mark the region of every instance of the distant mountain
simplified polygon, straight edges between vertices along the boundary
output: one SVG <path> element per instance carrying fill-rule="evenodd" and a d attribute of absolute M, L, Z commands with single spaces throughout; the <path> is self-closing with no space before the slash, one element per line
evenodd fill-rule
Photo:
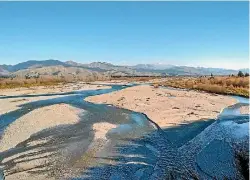
<path fill-rule="evenodd" d="M 7 77 L 11 74 L 9 72 L 2 67 L 0 65 L 0 77 Z"/>
<path fill-rule="evenodd" d="M 47 66 L 51 66 L 60 65 L 67 66 L 67 64 L 58 60 L 44 60 L 40 61 L 34 60 L 31 60 L 24 62 L 16 64 L 17 65 L 2 65 L 2 69 L 3 68 L 8 71 L 10 72 L 14 72 L 19 70 L 31 68 L 35 68 Z"/>
<path fill-rule="evenodd" d="M 83 64 L 72 61 L 67 61 L 64 63 L 70 66 L 81 66 Z"/>
<path fill-rule="evenodd" d="M 249 68 L 246 68 L 242 69 L 238 69 L 244 73 L 249 73 Z"/>
<path fill-rule="evenodd" d="M 150 76 L 160 75 L 158 73 L 154 73 L 149 71 L 147 72 L 140 72 L 136 70 L 126 66 L 117 66 L 109 63 L 103 62 L 94 62 L 89 64 L 85 64 L 79 63 L 72 61 L 68 61 L 64 62 L 57 60 L 44 60 L 40 61 L 34 60 L 24 62 L 14 65 L 0 65 L 1 71 L 5 73 L 9 71 L 11 75 L 21 77 L 27 77 L 48 76 L 64 76 L 71 77 L 81 76 L 81 77 L 85 76 L 89 76 L 93 75 L 98 76 Z"/>
<path fill-rule="evenodd" d="M 7 75 L 12 74 L 22 76 L 26 73 L 33 72 L 30 74 L 34 74 L 40 73 L 44 74 L 48 70 L 49 74 L 55 75 L 56 74 L 79 74 L 79 72 L 91 72 L 90 74 L 94 72 L 105 75 L 114 76 L 114 75 L 119 76 L 148 76 L 171 75 L 192 75 L 196 76 L 205 75 L 211 75 L 211 73 L 214 75 L 222 75 L 237 74 L 239 70 L 234 70 L 219 68 L 190 67 L 188 66 L 178 66 L 162 64 L 140 64 L 133 66 L 122 66 L 114 65 L 110 63 L 102 62 L 93 62 L 88 64 L 84 64 L 72 61 L 68 61 L 64 62 L 57 60 L 53 60 L 43 60 L 42 61 L 32 60 L 24 62 L 14 65 L 0 65 L 0 75 Z M 243 72 L 249 72 L 249 69 L 245 68 L 247 69 L 242 69 Z"/>
<path fill-rule="evenodd" d="M 105 71 L 114 70 L 115 68 L 116 67 L 112 64 L 104 62 L 93 62 L 89 64 L 83 64 L 80 66 L 87 68 L 98 71 Z"/>
<path fill-rule="evenodd" d="M 145 72 L 150 71 L 156 73 L 164 73 L 167 75 L 211 75 L 211 73 L 215 75 L 224 75 L 237 74 L 239 70 L 235 70 L 219 68 L 210 68 L 198 67 L 180 66 L 169 65 L 159 64 L 140 64 L 130 67 L 140 72 Z M 249 69 L 242 69 L 243 72 L 249 72 Z"/>
<path fill-rule="evenodd" d="M 132 66 L 132 68 L 137 69 L 142 69 L 157 70 L 162 70 L 172 68 L 176 66 L 172 65 L 166 64 L 161 64 L 157 63 L 159 64 L 138 64 L 134 66 Z"/>
<path fill-rule="evenodd" d="M 66 66 L 66 67 L 61 65 L 57 65 L 55 66 L 49 66 L 34 68 L 24 69 L 13 72 L 13 75 L 15 75 L 19 77 L 24 77 L 29 76 L 31 77 L 35 75 L 38 76 L 49 76 L 68 77 L 80 77 L 96 75 L 101 75 L 101 74 L 84 68 L 78 67 L 72 67 Z"/>
<path fill-rule="evenodd" d="M 93 62 L 88 64 L 78 63 L 74 61 L 66 61 L 65 64 L 72 66 L 80 66 L 88 68 L 96 68 L 108 70 L 112 69 L 112 68 L 116 66 L 110 63 L 102 62 Z"/>

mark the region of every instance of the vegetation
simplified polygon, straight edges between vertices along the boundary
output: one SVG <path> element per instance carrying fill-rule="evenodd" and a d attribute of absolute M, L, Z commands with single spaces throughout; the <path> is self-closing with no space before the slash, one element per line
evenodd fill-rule
<path fill-rule="evenodd" d="M 130 82 L 148 82 L 150 80 L 162 78 L 159 76 L 130 76 L 132 77 L 126 76 L 114 76 L 110 79 L 113 80 L 124 80 Z"/>
<path fill-rule="evenodd" d="M 110 78 L 108 77 L 104 77 L 94 76 L 76 77 L 78 78 L 70 76 L 64 77 L 65 76 L 59 77 L 51 76 L 47 75 L 49 76 L 41 76 L 37 78 L 38 77 L 20 78 L 17 77 L 13 78 L 0 78 L 0 89 L 16 88 L 20 87 L 24 87 L 43 86 L 50 86 L 57 85 L 60 83 L 66 83 L 80 81 L 89 82 L 99 80 L 106 80 Z"/>
<path fill-rule="evenodd" d="M 242 71 L 239 71 L 238 74 L 239 77 L 243 77 L 244 75 Z"/>
<path fill-rule="evenodd" d="M 0 89 L 11 88 L 23 87 L 27 87 L 43 85 L 55 85 L 63 81 L 60 81 L 62 80 L 51 78 L 52 79 L 45 78 L 47 79 L 42 78 L 36 79 L 32 78 L 34 79 L 14 78 L 1 78 L 0 81 Z"/>
<path fill-rule="evenodd" d="M 237 95 L 247 97 L 249 97 L 249 77 L 244 77 L 244 75 L 242 76 L 232 76 L 228 77 L 224 76 L 220 76 L 214 77 L 216 76 L 206 77 L 201 77 L 197 78 L 193 77 L 177 77 L 167 78 L 165 81 L 157 83 L 158 84 L 164 86 L 169 86 L 179 88 L 195 89 L 212 93 L 224 94 Z"/>

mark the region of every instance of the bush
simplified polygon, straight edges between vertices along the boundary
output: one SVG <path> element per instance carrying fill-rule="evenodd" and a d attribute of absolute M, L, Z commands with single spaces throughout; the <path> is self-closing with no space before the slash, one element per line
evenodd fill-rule
<path fill-rule="evenodd" d="M 244 75 L 242 71 L 239 71 L 238 74 L 239 77 L 243 77 Z"/>
<path fill-rule="evenodd" d="M 214 76 L 213 78 L 209 77 L 203 77 L 195 78 L 193 77 L 189 78 L 185 77 L 179 78 L 170 78 L 166 81 L 165 82 L 161 82 L 158 84 L 162 85 L 180 88 L 185 88 L 201 90 L 214 93 L 225 94 L 229 94 L 238 95 L 242 96 L 249 97 L 249 77 L 245 77 L 231 76 L 230 77 L 226 76 Z"/>

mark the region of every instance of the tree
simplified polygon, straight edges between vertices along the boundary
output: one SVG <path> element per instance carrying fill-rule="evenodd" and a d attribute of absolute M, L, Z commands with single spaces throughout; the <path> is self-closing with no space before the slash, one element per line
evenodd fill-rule
<path fill-rule="evenodd" d="M 242 71 L 239 71 L 238 73 L 238 77 L 243 77 L 244 75 Z"/>
<path fill-rule="evenodd" d="M 245 77 L 248 77 L 249 75 L 250 74 L 246 72 L 245 75 Z"/>

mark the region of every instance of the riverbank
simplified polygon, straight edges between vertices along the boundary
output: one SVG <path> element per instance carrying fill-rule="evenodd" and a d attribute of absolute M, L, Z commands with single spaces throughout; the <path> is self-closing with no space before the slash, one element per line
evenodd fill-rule
<path fill-rule="evenodd" d="M 9 89 L 0 89 L 0 97 L 3 96 L 12 96 L 29 95 L 46 94 L 59 93 L 63 93 L 75 91 L 88 90 L 107 89 L 111 87 L 104 85 L 92 84 L 81 82 L 77 82 L 75 83 L 68 83 L 64 84 L 62 83 L 57 85 L 51 86 L 44 86 L 28 87 L 24 87 Z"/>
<path fill-rule="evenodd" d="M 215 93 L 225 95 L 233 95 L 245 97 L 249 98 L 249 77 L 225 76 L 214 76 L 208 77 L 202 76 L 204 77 L 169 77 L 161 79 L 157 79 L 151 80 L 155 85 L 156 86 L 166 86 L 170 87 L 186 89 L 190 89 L 212 93 Z"/>
<path fill-rule="evenodd" d="M 155 88 L 149 85 L 142 85 L 128 88 L 119 91 L 101 95 L 88 97 L 84 100 L 95 103 L 100 103 L 111 104 L 118 107 L 124 108 L 138 112 L 144 113 L 161 127 L 165 127 L 178 125 L 184 123 L 205 119 L 212 119 L 216 118 L 219 113 L 226 107 L 234 104 L 237 102 L 234 98 L 226 96 L 204 93 L 193 91 L 182 90 L 167 88 Z"/>

